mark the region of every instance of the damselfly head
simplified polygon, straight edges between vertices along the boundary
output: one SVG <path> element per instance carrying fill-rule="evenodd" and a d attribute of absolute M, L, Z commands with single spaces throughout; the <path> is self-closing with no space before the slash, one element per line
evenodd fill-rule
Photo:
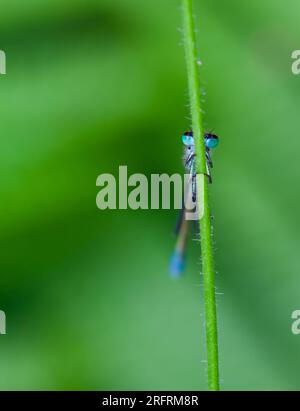
<path fill-rule="evenodd" d="M 189 132 L 185 132 L 182 137 L 182 141 L 185 146 L 193 146 L 194 144 L 193 132 L 191 131 L 187 131 Z"/>
<path fill-rule="evenodd" d="M 214 148 L 218 145 L 219 141 L 219 137 L 214 134 L 209 133 L 205 133 L 204 137 L 205 145 L 206 147 L 210 149 Z"/>
<path fill-rule="evenodd" d="M 218 145 L 219 141 L 219 139 L 217 135 L 210 133 L 205 133 L 204 136 L 204 140 L 206 148 L 210 149 L 214 148 Z M 192 131 L 188 131 L 184 133 L 182 137 L 183 144 L 186 146 L 194 146 L 194 140 L 193 133 Z"/>

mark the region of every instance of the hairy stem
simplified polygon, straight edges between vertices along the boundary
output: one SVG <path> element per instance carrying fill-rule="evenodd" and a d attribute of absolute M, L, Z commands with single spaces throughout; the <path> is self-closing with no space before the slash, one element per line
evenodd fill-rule
<path fill-rule="evenodd" d="M 206 344 L 208 368 L 208 385 L 210 390 L 219 390 L 218 338 L 217 333 L 217 322 L 215 292 L 215 278 L 213 252 L 211 225 L 211 219 L 208 192 L 208 181 L 205 176 L 203 192 L 204 199 L 198 197 L 199 205 L 199 209 L 201 209 L 200 201 L 204 207 L 204 213 L 200 221 L 202 265 L 202 270 L 204 281 L 205 315 L 206 321 Z M 196 153 L 197 157 L 197 174 L 206 174 L 206 163 L 204 141 L 204 133 L 202 121 L 200 85 L 199 78 L 199 68 L 197 62 L 196 42 L 194 24 L 192 5 L 192 0 L 182 0 L 183 16 L 183 24 L 184 42 L 187 71 L 189 94 L 190 105 Z"/>

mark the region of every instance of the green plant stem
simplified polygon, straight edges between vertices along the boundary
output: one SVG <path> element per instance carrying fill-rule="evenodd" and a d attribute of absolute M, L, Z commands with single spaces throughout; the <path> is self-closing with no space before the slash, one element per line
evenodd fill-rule
<path fill-rule="evenodd" d="M 205 316 L 206 320 L 206 344 L 208 368 L 208 385 L 210 390 L 219 390 L 218 338 L 217 333 L 217 322 L 215 292 L 215 278 L 213 252 L 210 211 L 208 193 L 208 179 L 204 176 L 203 199 L 198 198 L 200 210 L 200 202 L 203 201 L 204 209 L 204 213 L 200 221 L 202 265 L 202 270 L 204 281 Z M 183 14 L 183 27 L 185 54 L 188 80 L 189 96 L 194 137 L 197 162 L 197 174 L 206 174 L 206 162 L 204 142 L 204 132 L 202 123 L 201 100 L 199 76 L 199 68 L 197 62 L 196 42 L 194 24 L 192 5 L 192 0 L 182 0 Z"/>

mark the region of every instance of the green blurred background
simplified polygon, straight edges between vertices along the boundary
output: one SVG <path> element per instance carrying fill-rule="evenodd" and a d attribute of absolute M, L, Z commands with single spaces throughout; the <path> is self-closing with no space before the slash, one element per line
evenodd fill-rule
<path fill-rule="evenodd" d="M 184 55 L 181 36 L 180 0 L 104 0 L 100 1 L 74 0 L 3 0 L 0 17 L 0 48 L 7 53 L 7 76 L 0 76 L 1 185 L 0 244 L 0 308 L 7 314 L 7 335 L 0 337 L 0 389 L 202 390 L 207 388 L 206 377 L 202 279 L 200 275 L 199 242 L 190 240 L 187 271 L 177 282 L 168 277 L 168 261 L 174 245 L 173 229 L 177 210 L 101 211 L 96 208 L 96 177 L 102 173 L 117 173 L 118 165 L 127 165 L 129 173 L 182 173 L 182 152 L 181 133 L 190 127 Z M 237 1 L 195 0 L 205 102 L 205 126 L 220 136 L 221 142 L 214 154 L 214 183 L 211 188 L 217 273 L 221 381 L 223 390 L 300 389 L 300 337 L 291 333 L 291 312 L 300 308 L 299 159 L 300 141 L 298 133 L 300 77 L 291 74 L 291 51 L 300 48 L 299 1 L 276 2 L 269 0 Z"/>

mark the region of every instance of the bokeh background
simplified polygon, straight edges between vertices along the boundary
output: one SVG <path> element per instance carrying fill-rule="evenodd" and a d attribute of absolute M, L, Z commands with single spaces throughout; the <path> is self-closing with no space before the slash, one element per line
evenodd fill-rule
<path fill-rule="evenodd" d="M 199 243 L 190 238 L 187 270 L 181 279 L 174 281 L 168 275 L 168 261 L 174 245 L 173 229 L 177 210 L 101 211 L 96 208 L 96 177 L 103 172 L 117 174 L 119 165 L 128 165 L 128 173 L 182 173 L 182 154 L 181 133 L 190 127 L 181 25 L 180 2 L 176 0 L 94 0 L 4 0 L 1 5 L 0 24 L 0 48 L 7 53 L 7 76 L 0 76 L 1 189 L 0 238 L 0 308 L 7 314 L 7 335 L 0 336 L 0 389 L 202 390 L 207 388 L 206 377 L 202 279 L 200 273 Z M 300 308 L 299 127 L 300 77 L 291 73 L 291 51 L 300 48 L 299 1 L 276 2 L 269 0 L 237 1 L 195 1 L 200 52 L 206 126 L 220 136 L 221 142 L 214 154 L 214 182 L 211 188 L 217 275 L 221 383 L 224 390 L 292 390 L 300 388 L 300 337 L 291 333 L 291 312 Z"/>

